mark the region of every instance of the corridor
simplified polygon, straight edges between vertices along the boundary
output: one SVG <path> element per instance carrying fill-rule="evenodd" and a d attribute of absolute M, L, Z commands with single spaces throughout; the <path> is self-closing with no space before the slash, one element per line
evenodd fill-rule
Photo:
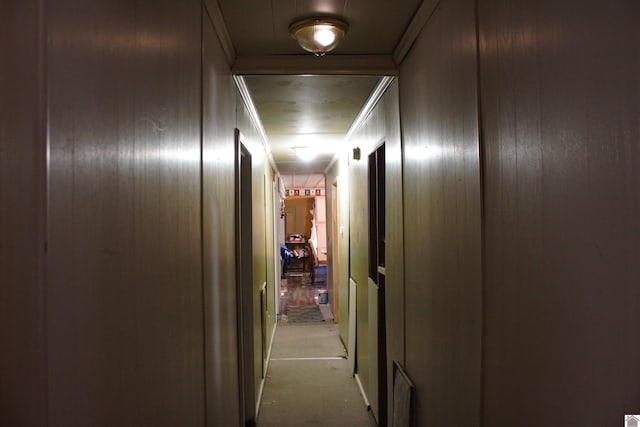
<path fill-rule="evenodd" d="M 338 325 L 334 320 L 331 306 L 323 295 L 327 292 L 327 274 L 325 265 L 315 266 L 313 274 L 299 270 L 285 272 L 280 280 L 279 315 L 270 355 L 257 423 L 258 427 L 296 427 L 300 426 L 319 427 L 373 427 L 377 425 L 360 392 L 347 359 L 347 352 L 339 336 Z"/>
<path fill-rule="evenodd" d="M 498 427 L 617 426 L 640 415 L 640 0 L 89 0 L 3 0 L 0 4 L 0 356 L 0 427 L 234 427 L 291 422 L 368 425 L 379 427 Z M 316 261 L 305 250 L 327 265 L 323 283 L 308 283 L 303 267 L 282 284 L 281 246 L 298 251 L 298 260 Z M 308 51 L 303 34 L 330 35 L 332 51 Z M 285 202 L 304 199 L 295 209 Z M 340 401 L 335 387 L 347 393 Z M 286 231 L 304 221 L 305 228 Z"/>

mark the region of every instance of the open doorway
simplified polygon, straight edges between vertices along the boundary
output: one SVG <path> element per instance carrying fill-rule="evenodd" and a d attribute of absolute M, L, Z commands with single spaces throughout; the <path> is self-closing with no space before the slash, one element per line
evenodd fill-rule
<path fill-rule="evenodd" d="M 284 241 L 281 245 L 282 270 L 278 308 L 281 321 L 292 323 L 333 320 L 333 316 L 328 298 L 327 283 L 327 251 L 326 220 L 326 203 L 323 174 L 316 177 L 282 176 L 285 189 L 285 196 L 283 208 L 284 220 Z"/>
<path fill-rule="evenodd" d="M 327 320 L 332 317 L 326 309 L 328 304 L 326 269 L 326 231 L 324 197 L 308 196 L 296 196 L 285 199 L 285 241 L 281 251 L 283 258 L 283 272 L 281 279 L 279 306 L 282 321 L 297 323 Z M 322 217 L 322 225 L 318 226 L 320 217 Z"/>

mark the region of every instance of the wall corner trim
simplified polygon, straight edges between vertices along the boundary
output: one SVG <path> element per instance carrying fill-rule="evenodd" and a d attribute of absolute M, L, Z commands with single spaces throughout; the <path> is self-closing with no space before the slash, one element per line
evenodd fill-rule
<path fill-rule="evenodd" d="M 220 42 L 226 57 L 228 63 L 230 67 L 233 66 L 237 56 L 233 43 L 224 20 L 223 15 L 217 0 L 205 0 L 204 3 L 205 9 L 213 25 L 214 30 Z"/>
<path fill-rule="evenodd" d="M 272 152 L 266 133 L 258 113 L 256 109 L 245 80 L 242 76 L 234 75 L 233 78 L 239 90 L 241 96 L 249 113 L 251 119 L 258 131 L 261 137 L 263 147 L 271 165 L 274 171 L 274 175 L 280 174 L 273 158 Z"/>
<path fill-rule="evenodd" d="M 439 4 L 441 0 L 423 0 L 414 15 L 406 30 L 397 45 L 393 53 L 393 58 L 396 65 L 399 66 L 402 62 L 420 33 L 422 29 L 426 24 Z"/>
<path fill-rule="evenodd" d="M 371 407 L 370 402 L 369 402 L 358 374 L 356 373 L 354 376 L 355 379 L 359 388 L 361 395 L 366 406 L 368 411 Z"/>
<path fill-rule="evenodd" d="M 298 75 L 303 74 L 326 75 L 397 75 L 397 68 L 392 55 L 326 55 L 319 61 L 314 55 L 296 54 L 285 54 L 281 55 L 239 55 L 234 62 L 232 69 L 233 74 L 250 75 Z"/>
<path fill-rule="evenodd" d="M 261 382 L 257 400 L 256 405 L 256 418 L 258 418 L 261 405 L 263 394 L 265 384 L 265 380 L 267 375 L 271 359 L 271 355 L 276 331 L 277 327 L 277 321 L 272 330 L 270 343 L 267 354 L 267 359 L 265 369 L 265 378 L 263 378 Z M 265 286 L 266 288 L 266 281 Z"/>
<path fill-rule="evenodd" d="M 345 146 L 348 150 L 350 146 L 349 142 L 354 133 L 362 126 L 386 91 L 395 79 L 395 76 L 382 76 L 375 87 L 346 134 L 344 140 L 346 144 Z M 336 152 L 326 168 L 325 167 L 324 174 L 326 175 L 336 162 L 340 156 L 340 152 Z"/>

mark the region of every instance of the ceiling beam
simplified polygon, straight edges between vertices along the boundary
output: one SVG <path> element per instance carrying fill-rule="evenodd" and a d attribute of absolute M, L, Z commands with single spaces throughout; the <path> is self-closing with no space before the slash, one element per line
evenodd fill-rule
<path fill-rule="evenodd" d="M 303 75 L 307 74 L 316 75 L 389 75 L 393 76 L 397 74 L 397 68 L 391 55 L 335 55 L 329 54 L 320 58 L 310 54 L 302 55 L 241 56 L 237 56 L 232 68 L 232 72 L 237 75 Z"/>

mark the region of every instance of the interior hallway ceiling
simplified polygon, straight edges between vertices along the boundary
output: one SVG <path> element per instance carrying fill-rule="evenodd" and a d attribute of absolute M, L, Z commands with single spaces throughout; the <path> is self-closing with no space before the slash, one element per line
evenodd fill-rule
<path fill-rule="evenodd" d="M 242 77 L 264 129 L 276 168 L 284 176 L 302 175 L 297 180 L 305 180 L 307 175 L 322 174 L 331 162 L 336 151 L 343 147 L 346 135 L 383 75 L 395 75 L 398 48 L 406 37 L 407 30 L 421 6 L 422 0 L 216 0 L 206 2 L 213 19 L 224 22 L 227 31 L 220 38 L 233 65 L 233 72 Z M 314 16 L 336 16 L 348 22 L 349 29 L 344 39 L 335 50 L 322 57 L 316 57 L 302 50 L 289 34 L 288 28 L 293 21 Z M 317 147 L 317 155 L 312 161 L 303 161 L 296 157 L 293 147 Z"/>
<path fill-rule="evenodd" d="M 360 110 L 375 87 L 379 78 L 370 76 L 247 76 L 246 82 L 270 143 L 273 157 L 279 171 L 282 175 L 299 173 L 310 174 L 323 172 L 339 148 L 344 145 L 344 138 Z M 294 147 L 312 147 L 316 150 L 315 157 L 309 161 L 301 161 L 293 150 Z"/>

